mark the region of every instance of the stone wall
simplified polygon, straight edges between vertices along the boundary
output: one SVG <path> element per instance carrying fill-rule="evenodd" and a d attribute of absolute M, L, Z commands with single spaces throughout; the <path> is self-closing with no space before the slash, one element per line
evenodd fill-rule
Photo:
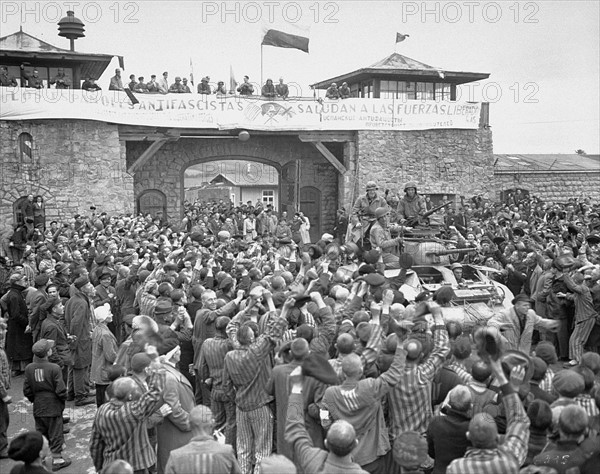
<path fill-rule="evenodd" d="M 494 179 L 495 198 L 498 199 L 502 191 L 517 188 L 528 190 L 531 195 L 535 195 L 548 202 L 567 202 L 570 198 L 583 196 L 592 198 L 592 202 L 600 202 L 600 170 L 586 173 L 565 171 L 527 173 L 512 173 L 500 172 L 495 174 Z"/>
<path fill-rule="evenodd" d="M 417 181 L 419 193 L 426 194 L 446 194 L 470 196 L 481 193 L 490 197 L 493 179 L 493 155 L 492 134 L 489 129 L 467 130 L 454 130 L 397 131 L 359 131 L 357 141 L 358 164 L 354 179 L 355 186 L 353 195 L 364 192 L 366 181 L 374 180 L 382 190 L 388 188 L 402 195 L 404 182 Z M 351 205 L 349 198 L 345 205 Z"/>
<path fill-rule="evenodd" d="M 0 121 L 0 222 L 4 225 L 11 225 L 13 220 L 13 203 L 19 198 L 28 194 L 41 195 L 46 203 L 46 222 L 52 219 L 67 219 L 78 213 L 87 213 L 91 205 L 96 205 L 98 209 L 111 213 L 133 212 L 133 179 L 125 172 L 125 145 L 119 141 L 118 125 L 93 121 L 75 120 L 37 120 L 33 121 Z M 31 154 L 21 153 L 19 135 L 29 133 L 33 140 Z"/>
<path fill-rule="evenodd" d="M 167 218 L 172 219 L 179 219 L 182 214 L 183 190 L 183 176 L 185 169 L 192 165 L 217 161 L 236 160 L 248 160 L 273 166 L 278 170 L 280 183 L 279 194 L 280 210 L 293 211 L 291 204 L 294 199 L 295 193 L 293 184 L 296 179 L 296 160 L 300 160 L 300 187 L 307 186 L 315 187 L 321 191 L 321 212 L 322 220 L 319 224 L 323 233 L 333 227 L 338 200 L 338 173 L 334 167 L 322 157 L 318 151 L 310 145 L 290 136 L 273 137 L 261 136 L 253 136 L 246 143 L 235 139 L 191 139 L 181 138 L 177 141 L 167 143 L 149 160 L 135 171 L 134 184 L 136 199 L 144 190 L 157 189 L 163 192 L 167 198 Z M 150 145 L 142 142 L 127 142 L 127 162 L 129 167 Z"/>

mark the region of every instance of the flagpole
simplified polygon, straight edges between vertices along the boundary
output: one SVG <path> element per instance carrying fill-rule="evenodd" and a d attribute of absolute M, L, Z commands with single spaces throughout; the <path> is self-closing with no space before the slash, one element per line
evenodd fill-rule
<path fill-rule="evenodd" d="M 265 45 L 261 44 L 261 66 L 260 79 L 260 83 L 259 87 L 262 87 L 263 83 L 263 52 L 264 46 Z"/>

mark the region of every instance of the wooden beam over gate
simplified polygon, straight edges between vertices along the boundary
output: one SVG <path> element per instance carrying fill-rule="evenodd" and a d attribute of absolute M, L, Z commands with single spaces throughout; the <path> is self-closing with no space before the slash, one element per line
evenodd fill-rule
<path fill-rule="evenodd" d="M 167 142 L 171 139 L 167 138 L 158 138 L 152 142 L 148 148 L 142 153 L 128 169 L 127 172 L 131 175 L 135 174 L 136 170 L 145 164 L 149 160 L 153 157 L 156 152 Z"/>
<path fill-rule="evenodd" d="M 328 162 L 334 166 L 339 173 L 342 174 L 346 173 L 347 169 L 326 147 L 323 143 L 319 141 L 313 142 L 308 142 L 315 147 L 319 152 Z"/>

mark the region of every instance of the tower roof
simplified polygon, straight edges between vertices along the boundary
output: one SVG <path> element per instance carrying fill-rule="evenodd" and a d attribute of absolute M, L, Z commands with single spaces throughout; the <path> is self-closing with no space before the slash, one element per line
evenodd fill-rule
<path fill-rule="evenodd" d="M 83 78 L 88 76 L 99 78 L 109 65 L 114 55 L 76 52 L 54 46 L 21 30 L 12 34 L 0 38 L 0 56 L 3 64 L 20 64 L 25 61 L 30 62 L 34 66 L 56 66 L 58 62 L 67 67 L 81 65 L 81 74 Z M 118 55 L 120 67 L 124 68 L 123 57 Z"/>
<path fill-rule="evenodd" d="M 338 84 L 342 82 L 355 83 L 376 77 L 386 80 L 398 80 L 405 81 L 430 80 L 435 79 L 435 82 L 441 82 L 457 84 L 461 84 L 489 78 L 490 73 L 482 73 L 451 71 L 446 71 L 441 68 L 432 66 L 400 54 L 396 52 L 369 66 L 344 74 L 312 84 L 312 87 L 319 89 L 326 89 L 333 82 Z"/>

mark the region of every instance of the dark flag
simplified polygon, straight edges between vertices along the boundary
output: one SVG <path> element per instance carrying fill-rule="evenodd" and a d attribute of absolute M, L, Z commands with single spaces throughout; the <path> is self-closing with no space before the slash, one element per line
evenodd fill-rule
<path fill-rule="evenodd" d="M 132 104 L 133 105 L 138 104 L 139 102 L 139 101 L 135 96 L 132 91 L 128 88 L 125 88 L 124 91 L 126 93 Z"/>

